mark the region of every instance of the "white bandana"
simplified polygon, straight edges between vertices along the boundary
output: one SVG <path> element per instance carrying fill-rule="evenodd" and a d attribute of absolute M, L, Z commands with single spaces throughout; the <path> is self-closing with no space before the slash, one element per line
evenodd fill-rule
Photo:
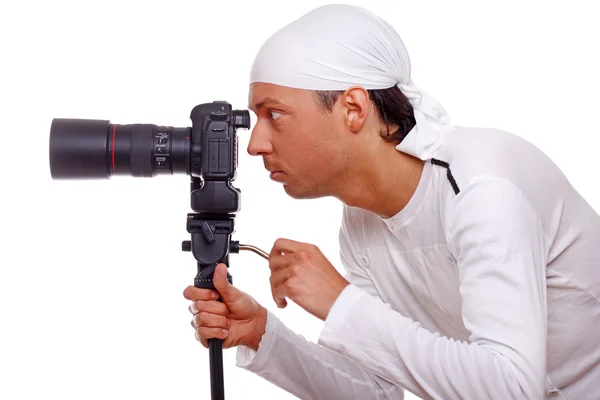
<path fill-rule="evenodd" d="M 456 129 L 450 123 L 450 118 L 436 99 L 414 85 L 411 78 L 410 60 L 403 42 L 395 30 L 385 21 L 365 9 L 355 6 L 334 4 L 317 8 L 278 31 L 263 44 L 254 61 L 251 72 L 250 81 L 271 83 L 283 86 L 311 90 L 344 90 L 352 86 L 361 86 L 366 89 L 383 89 L 397 85 L 408 98 L 414 109 L 414 114 L 417 124 L 397 147 L 398 150 L 424 160 L 430 159 L 442 144 L 443 140 Z"/>

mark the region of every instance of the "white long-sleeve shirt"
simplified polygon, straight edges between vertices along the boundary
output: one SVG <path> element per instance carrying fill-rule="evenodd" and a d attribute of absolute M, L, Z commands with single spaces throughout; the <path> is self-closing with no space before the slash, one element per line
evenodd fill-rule
<path fill-rule="evenodd" d="M 461 127 L 425 165 L 417 190 L 405 208 L 388 220 L 357 208 L 345 207 L 340 234 L 341 259 L 351 285 L 344 290 L 334 304 L 326 320 L 318 344 L 308 342 L 285 326 L 270 312 L 265 333 L 257 353 L 245 347 L 238 348 L 238 364 L 304 399 L 402 399 L 402 388 L 424 398 L 447 399 L 600 399 L 600 217 L 545 155 L 525 140 L 498 130 Z"/>

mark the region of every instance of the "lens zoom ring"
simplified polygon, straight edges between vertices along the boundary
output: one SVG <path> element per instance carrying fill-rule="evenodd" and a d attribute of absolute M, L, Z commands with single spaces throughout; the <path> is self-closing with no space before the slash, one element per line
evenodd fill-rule
<path fill-rule="evenodd" d="M 153 149 L 153 125 L 149 124 L 136 124 L 132 126 L 131 133 L 131 169 L 133 177 L 152 177 L 153 173 L 152 161 Z"/>

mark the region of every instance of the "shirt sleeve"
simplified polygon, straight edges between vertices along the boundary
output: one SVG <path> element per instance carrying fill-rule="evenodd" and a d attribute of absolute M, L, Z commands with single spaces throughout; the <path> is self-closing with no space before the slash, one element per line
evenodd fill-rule
<path fill-rule="evenodd" d="M 353 360 L 359 365 L 423 398 L 522 399 L 543 399 L 546 379 L 546 296 L 545 273 L 547 246 L 539 218 L 524 194 L 511 183 L 491 178 L 473 181 L 457 195 L 449 206 L 446 215 L 446 232 L 450 249 L 456 257 L 459 270 L 463 322 L 471 333 L 469 342 L 458 341 L 426 330 L 416 321 L 410 320 L 354 284 L 347 286 L 333 305 L 319 339 L 319 343 Z"/>
<path fill-rule="evenodd" d="M 318 344 L 308 341 L 302 336 L 291 331 L 272 313 L 268 311 L 266 329 L 257 352 L 245 346 L 239 346 L 237 350 L 237 365 L 260 376 L 268 381 L 302 399 L 343 400 L 355 399 L 400 400 L 404 399 L 404 389 L 382 378 L 365 368 L 359 366 L 348 358 Z M 349 248 L 343 229 L 340 229 L 341 257 L 343 263 L 347 268 L 346 278 L 366 293 L 378 296 L 376 291 L 369 279 L 352 266 L 355 262 L 350 253 L 345 251 Z"/>
<path fill-rule="evenodd" d="M 351 360 L 316 343 L 308 341 L 302 336 L 290 330 L 272 313 L 268 311 L 266 329 L 257 352 L 245 346 L 239 346 L 237 350 L 237 366 L 249 371 L 261 377 L 301 399 L 322 400 L 372 399 L 377 400 L 402 400 L 404 395 L 403 389 L 392 383 L 378 377 L 372 372 L 357 365 Z"/>

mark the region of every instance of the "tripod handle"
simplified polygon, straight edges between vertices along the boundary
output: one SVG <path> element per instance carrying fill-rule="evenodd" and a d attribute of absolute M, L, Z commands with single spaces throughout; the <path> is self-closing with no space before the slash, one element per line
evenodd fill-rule
<path fill-rule="evenodd" d="M 194 286 L 198 288 L 208 289 L 213 290 L 217 290 L 214 286 L 213 279 L 214 272 L 217 264 L 206 266 L 198 263 L 198 270 L 197 274 L 194 279 Z M 233 281 L 228 269 L 227 275 L 227 279 L 231 285 Z M 225 264 L 229 269 L 228 257 L 226 257 L 221 263 Z"/>
<path fill-rule="evenodd" d="M 224 400 L 224 386 L 223 363 L 222 346 L 223 340 L 218 338 L 208 339 L 210 373 L 211 397 L 212 400 Z M 200 268 L 199 264 L 198 273 L 194 280 L 194 286 L 200 288 L 214 290 L 216 290 L 212 280 L 213 273 L 216 266 Z M 210 272 L 210 278 L 208 279 L 203 276 L 202 272 L 206 273 Z M 228 272 L 228 279 L 231 283 L 231 277 Z M 220 297 L 217 301 L 222 301 Z M 210 269 L 210 271 L 205 270 Z"/>

